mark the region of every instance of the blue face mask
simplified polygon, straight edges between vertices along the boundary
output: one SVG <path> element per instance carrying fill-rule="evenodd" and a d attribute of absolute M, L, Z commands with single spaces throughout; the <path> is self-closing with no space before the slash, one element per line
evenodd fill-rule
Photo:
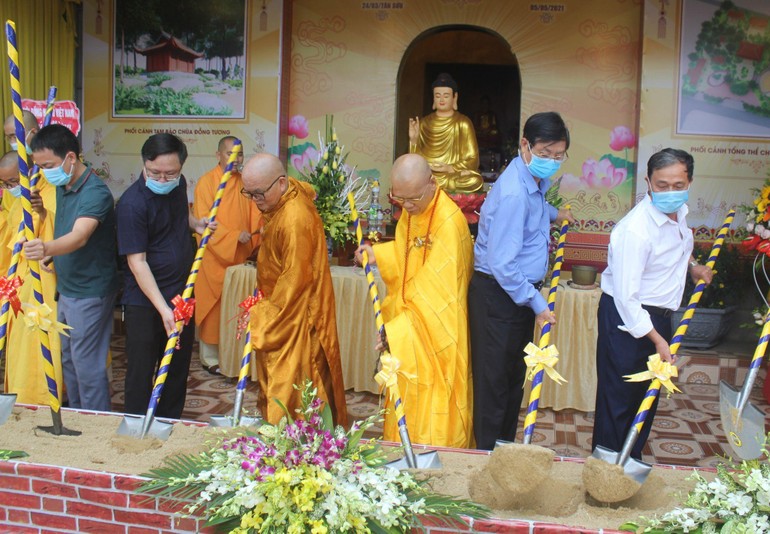
<path fill-rule="evenodd" d="M 530 162 L 527 166 L 530 172 L 534 177 L 542 179 L 547 179 L 559 170 L 562 162 L 549 158 L 543 158 L 532 153 L 530 146 L 530 154 L 531 158 Z"/>
<path fill-rule="evenodd" d="M 178 186 L 180 181 L 180 177 L 162 182 L 149 178 L 146 178 L 146 186 L 154 193 L 160 195 L 167 195 L 172 191 Z"/>
<path fill-rule="evenodd" d="M 10 145 L 12 151 L 17 151 L 18 149 L 18 142 L 11 142 Z"/>
<path fill-rule="evenodd" d="M 18 185 L 10 189 L 8 189 L 8 191 L 13 197 L 17 198 L 21 197 L 22 193 L 22 190 L 20 185 Z"/>
<path fill-rule="evenodd" d="M 651 191 L 652 203 L 657 209 L 666 214 L 671 214 L 677 211 L 687 202 L 689 194 L 689 189 L 681 191 L 677 191 L 657 192 Z"/>
<path fill-rule="evenodd" d="M 67 184 L 71 180 L 74 167 L 74 161 L 68 173 L 64 171 L 64 161 L 62 164 L 58 167 L 50 169 L 41 169 L 47 181 L 54 186 L 62 186 Z"/>

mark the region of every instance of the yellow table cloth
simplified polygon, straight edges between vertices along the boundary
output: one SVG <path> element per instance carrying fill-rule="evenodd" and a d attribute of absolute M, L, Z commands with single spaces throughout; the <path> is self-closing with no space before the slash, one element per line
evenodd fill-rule
<path fill-rule="evenodd" d="M 346 388 L 377 393 L 378 387 L 373 378 L 376 368 L 377 354 L 374 349 L 377 334 L 373 310 L 368 291 L 368 284 L 363 268 L 356 267 L 330 266 L 335 299 L 335 307 L 344 383 Z M 238 377 L 244 340 L 236 340 L 237 316 L 241 309 L 237 305 L 252 293 L 256 279 L 256 267 L 250 263 L 229 267 L 226 272 L 223 289 L 220 323 L 219 360 L 222 374 L 229 377 Z M 385 294 L 385 285 L 377 272 L 374 278 L 382 299 Z M 257 379 L 253 366 L 250 373 L 252 381 Z"/>
<path fill-rule="evenodd" d="M 560 281 L 560 286 L 557 290 L 555 308 L 557 323 L 551 330 L 550 343 L 556 346 L 559 353 L 559 361 L 555 368 L 568 382 L 560 386 L 545 376 L 538 408 L 551 408 L 555 410 L 572 409 L 590 413 L 595 409 L 596 377 L 596 344 L 598 332 L 597 313 L 599 299 L 602 293 L 598 287 L 591 289 L 578 289 L 573 287 L 566 281 Z M 530 383 L 526 383 L 522 407 L 526 408 L 529 399 Z M 540 329 L 536 328 L 534 343 L 538 343 L 540 336 Z M 547 298 L 549 288 L 544 287 L 540 292 Z"/>

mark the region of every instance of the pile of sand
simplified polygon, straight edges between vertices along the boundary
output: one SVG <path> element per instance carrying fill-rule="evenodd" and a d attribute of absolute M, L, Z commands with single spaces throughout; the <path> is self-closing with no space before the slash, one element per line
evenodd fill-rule
<path fill-rule="evenodd" d="M 583 463 L 568 461 L 551 462 L 553 452 L 541 447 L 520 445 L 507 448 L 492 461 L 490 455 L 439 452 L 442 469 L 416 471 L 418 477 L 427 478 L 434 491 L 475 500 L 492 508 L 495 517 L 527 519 L 598 529 L 605 528 L 615 529 L 626 521 L 663 513 L 678 505 L 695 483 L 685 480 L 691 472 L 654 467 L 646 482 L 632 498 L 612 505 L 602 504 L 591 498 L 585 490 L 582 479 Z M 51 425 L 51 416 L 47 407 L 37 410 L 15 407 L 11 416 L 0 428 L 0 449 L 23 450 L 30 455 L 22 461 L 92 470 L 138 475 L 160 466 L 165 457 L 202 451 L 217 437 L 221 437 L 224 430 L 176 424 L 168 440 L 163 441 L 152 438 L 139 439 L 116 435 L 122 417 L 113 415 L 91 415 L 63 409 L 62 416 L 65 427 L 83 432 L 81 436 L 54 436 L 36 428 Z"/>

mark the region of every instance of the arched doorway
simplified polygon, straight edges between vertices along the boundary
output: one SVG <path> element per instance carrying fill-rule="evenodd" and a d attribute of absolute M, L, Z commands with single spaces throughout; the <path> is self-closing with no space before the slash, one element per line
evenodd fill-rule
<path fill-rule="evenodd" d="M 521 81 L 518 62 L 507 41 L 498 34 L 484 28 L 465 25 L 434 27 L 415 38 L 404 54 L 399 69 L 397 84 L 397 107 L 395 133 L 394 158 L 408 151 L 408 117 L 428 115 L 432 110 L 431 84 L 439 73 L 447 72 L 457 81 L 459 95 L 458 110 L 472 119 L 478 130 L 481 170 L 487 172 L 493 171 L 514 155 L 519 141 L 521 89 Z M 498 135 L 483 135 L 479 126 L 491 113 L 495 115 Z"/>

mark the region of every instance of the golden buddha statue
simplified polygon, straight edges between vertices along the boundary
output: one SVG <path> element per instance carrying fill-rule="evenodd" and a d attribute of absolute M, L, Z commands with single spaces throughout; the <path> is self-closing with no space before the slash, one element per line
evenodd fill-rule
<path fill-rule="evenodd" d="M 448 193 L 473 193 L 482 189 L 483 180 L 479 172 L 479 157 L 477 141 L 472 121 L 466 116 L 457 111 L 457 101 L 458 97 L 456 81 L 449 75 L 442 72 L 432 84 L 434 112 L 422 119 L 418 117 L 409 119 L 409 130 L 410 152 L 422 155 L 429 163 L 438 184 Z"/>

